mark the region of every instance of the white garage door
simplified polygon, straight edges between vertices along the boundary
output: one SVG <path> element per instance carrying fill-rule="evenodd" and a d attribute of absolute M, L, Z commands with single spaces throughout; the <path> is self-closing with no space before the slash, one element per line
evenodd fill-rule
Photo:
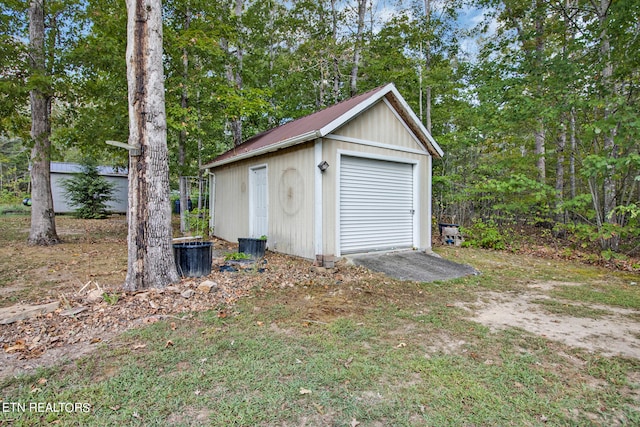
<path fill-rule="evenodd" d="M 413 164 L 394 162 L 347 156 L 342 156 L 340 174 L 340 246 L 341 254 L 398 248 L 408 248 L 413 246 L 413 219 L 414 215 L 413 192 Z"/>

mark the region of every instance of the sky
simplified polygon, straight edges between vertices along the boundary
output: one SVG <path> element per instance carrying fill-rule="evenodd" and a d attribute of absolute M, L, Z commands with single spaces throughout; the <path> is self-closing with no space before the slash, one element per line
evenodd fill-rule
<path fill-rule="evenodd" d="M 498 23 L 495 17 L 488 17 L 488 10 L 474 7 L 467 7 L 460 10 L 457 23 L 460 27 L 469 30 L 474 28 L 488 20 L 487 31 L 483 37 L 487 37 L 496 33 L 498 27 Z M 471 60 L 476 57 L 479 51 L 479 36 L 476 35 L 463 38 L 460 41 L 462 51 L 469 55 Z"/>
<path fill-rule="evenodd" d="M 487 32 L 484 37 L 495 34 L 497 27 L 497 22 L 495 18 L 489 17 L 488 10 L 476 7 L 466 5 L 458 11 L 458 16 L 455 25 L 458 28 L 469 31 L 488 19 Z M 387 0 L 372 0 L 372 10 L 380 27 L 382 23 L 390 19 L 397 11 L 399 7 L 405 7 L 409 5 L 409 1 Z M 461 50 L 469 56 L 472 61 L 477 55 L 479 51 L 479 36 L 476 35 L 470 36 L 460 38 L 460 42 Z M 448 0 L 432 0 L 432 5 L 435 14 Z M 346 3 L 353 3 L 353 0 L 351 0 Z"/>

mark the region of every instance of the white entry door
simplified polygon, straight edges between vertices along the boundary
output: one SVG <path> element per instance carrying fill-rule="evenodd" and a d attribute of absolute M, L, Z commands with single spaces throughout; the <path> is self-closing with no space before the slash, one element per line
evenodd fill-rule
<path fill-rule="evenodd" d="M 260 238 L 261 236 L 268 235 L 268 209 L 267 176 L 267 167 L 265 166 L 256 167 L 250 169 L 250 204 L 249 209 L 250 213 L 249 217 L 250 223 L 250 237 L 255 238 Z"/>
<path fill-rule="evenodd" d="M 342 254 L 401 248 L 409 248 L 413 246 L 415 208 L 413 196 L 414 189 L 413 164 L 347 156 L 342 156 L 341 161 L 339 198 L 340 204 L 340 225 L 339 229 L 340 239 L 340 249 Z"/>

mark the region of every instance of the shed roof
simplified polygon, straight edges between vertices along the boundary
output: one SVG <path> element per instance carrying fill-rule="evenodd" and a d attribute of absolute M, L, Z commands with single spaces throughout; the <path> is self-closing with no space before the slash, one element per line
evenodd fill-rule
<path fill-rule="evenodd" d="M 430 154 L 436 157 L 443 157 L 443 152 L 436 142 L 411 109 L 397 90 L 394 84 L 390 83 L 346 100 L 324 109 L 253 136 L 241 144 L 216 157 L 213 161 L 204 165 L 204 169 L 218 166 L 277 150 L 326 136 L 378 102 L 385 97 L 405 122 L 409 128 L 423 144 Z"/>
<path fill-rule="evenodd" d="M 53 173 L 74 174 L 83 172 L 83 166 L 79 164 L 74 163 L 62 162 L 56 162 L 52 161 L 50 164 L 50 172 Z M 116 168 L 108 166 L 97 166 L 98 174 L 105 176 L 121 176 L 126 177 L 128 176 L 128 172 L 126 168 Z"/>

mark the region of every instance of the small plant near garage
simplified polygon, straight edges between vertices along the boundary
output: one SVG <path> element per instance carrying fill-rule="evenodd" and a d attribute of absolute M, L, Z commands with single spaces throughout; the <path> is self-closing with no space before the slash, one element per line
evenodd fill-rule
<path fill-rule="evenodd" d="M 226 253 L 224 257 L 225 261 L 234 261 L 245 260 L 252 259 L 250 255 L 243 252 L 234 252 L 232 253 Z"/>

